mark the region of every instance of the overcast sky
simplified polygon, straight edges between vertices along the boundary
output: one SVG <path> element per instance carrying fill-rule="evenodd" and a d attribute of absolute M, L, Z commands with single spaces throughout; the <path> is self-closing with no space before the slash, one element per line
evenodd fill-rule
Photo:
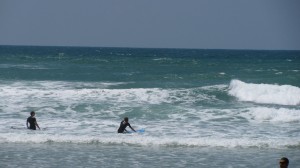
<path fill-rule="evenodd" d="M 42 0 L 0 0 L 0 45 L 29 45 L 76 46 L 122 47 L 175 48 L 225 49 L 271 49 L 300 50 L 300 0 Z"/>

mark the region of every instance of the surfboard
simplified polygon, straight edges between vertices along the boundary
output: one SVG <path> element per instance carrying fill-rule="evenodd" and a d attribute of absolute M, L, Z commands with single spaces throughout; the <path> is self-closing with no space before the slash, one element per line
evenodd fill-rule
<path fill-rule="evenodd" d="M 12 126 L 9 128 L 17 130 L 31 130 L 26 127 L 22 127 Z M 46 130 L 49 128 L 45 127 L 47 128 L 41 128 L 40 130 Z M 39 130 L 38 128 L 35 130 Z"/>
<path fill-rule="evenodd" d="M 23 130 L 24 128 L 24 130 L 28 128 L 24 127 L 11 126 L 10 128 L 12 129 Z"/>
<path fill-rule="evenodd" d="M 145 131 L 145 129 L 143 128 L 141 129 L 136 130 L 136 132 L 132 131 L 128 131 L 127 133 L 144 133 Z"/>

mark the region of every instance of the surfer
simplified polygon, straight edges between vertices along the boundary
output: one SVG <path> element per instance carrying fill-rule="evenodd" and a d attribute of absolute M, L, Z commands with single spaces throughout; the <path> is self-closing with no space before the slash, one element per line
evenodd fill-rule
<path fill-rule="evenodd" d="M 127 121 L 129 120 L 128 117 L 125 117 L 123 121 L 121 121 L 119 129 L 118 128 L 118 133 L 123 133 L 125 132 L 123 131 L 128 132 L 126 129 L 127 125 L 128 126 L 135 132 L 136 132 L 131 126 L 129 122 Z"/>
<path fill-rule="evenodd" d="M 28 129 L 36 130 L 36 128 L 37 126 L 40 130 L 40 128 L 36 120 L 35 116 L 35 112 L 33 110 L 30 114 L 31 116 L 27 118 L 27 120 L 26 124 Z M 28 122 L 30 125 L 31 126 L 28 126 Z"/>
<path fill-rule="evenodd" d="M 288 168 L 289 163 L 289 159 L 285 157 L 281 158 L 279 162 L 280 168 Z"/>

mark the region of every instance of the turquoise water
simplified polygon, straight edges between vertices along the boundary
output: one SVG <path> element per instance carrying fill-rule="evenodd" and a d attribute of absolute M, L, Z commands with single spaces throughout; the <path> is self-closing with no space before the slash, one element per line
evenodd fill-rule
<path fill-rule="evenodd" d="M 38 167 L 120 167 L 124 166 L 141 167 L 276 167 L 279 158 L 285 156 L 290 158 L 292 168 L 300 164 L 300 129 L 300 51 L 213 50 L 171 49 L 96 48 L 70 47 L 40 47 L 0 46 L 0 150 L 0 163 L 6 167 L 19 167 L 23 165 Z M 129 121 L 135 129 L 145 129 L 145 133 L 124 135 L 116 133 L 120 122 L 124 116 L 129 116 Z M 32 131 L 25 129 L 25 122 L 31 110 L 36 111 L 37 120 L 42 130 Z M 32 166 L 32 159 L 37 163 Z"/>

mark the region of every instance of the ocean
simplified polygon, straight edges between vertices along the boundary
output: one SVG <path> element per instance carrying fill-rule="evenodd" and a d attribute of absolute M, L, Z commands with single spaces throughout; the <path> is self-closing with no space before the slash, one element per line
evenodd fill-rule
<path fill-rule="evenodd" d="M 0 46 L 0 167 L 40 167 L 44 168 L 57 167 L 63 168 L 74 167 L 187 167 L 215 168 L 258 167 L 264 168 L 279 167 L 278 162 L 281 157 L 289 157 L 291 167 L 300 167 L 300 51 L 235 50 L 189 49 L 153 49 L 131 48 L 73 47 L 13 46 Z M 124 117 L 129 117 L 129 122 L 134 129 L 145 129 L 145 133 L 118 134 L 117 130 Z M 35 111 L 37 120 L 41 130 L 34 131 L 26 129 L 26 120 L 31 111 Z"/>

